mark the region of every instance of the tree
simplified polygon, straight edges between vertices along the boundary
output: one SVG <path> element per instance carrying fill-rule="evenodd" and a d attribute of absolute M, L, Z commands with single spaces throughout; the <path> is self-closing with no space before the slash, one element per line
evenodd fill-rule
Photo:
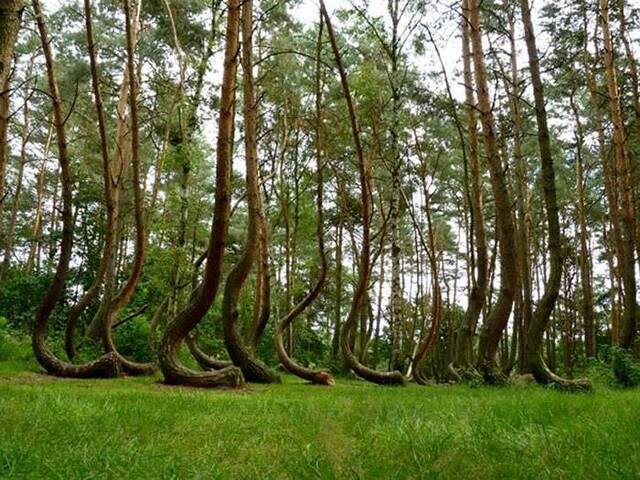
<path fill-rule="evenodd" d="M 543 193 L 548 225 L 548 237 L 547 246 L 550 256 L 549 276 L 542 296 L 535 311 L 528 330 L 527 357 L 528 366 L 538 382 L 544 384 L 551 384 L 568 389 L 591 389 L 590 381 L 569 381 L 556 375 L 547 368 L 542 355 L 543 334 L 549 323 L 561 285 L 563 265 L 561 237 L 555 180 L 555 174 L 548 127 L 543 84 L 541 79 L 538 55 L 530 8 L 528 0 L 520 0 L 521 13 L 523 22 L 533 89 L 538 130 L 538 141 L 540 152 Z"/>
<path fill-rule="evenodd" d="M 478 369 L 488 383 L 502 382 L 501 375 L 496 369 L 496 356 L 501 335 L 507 325 L 512 308 L 518 277 L 515 249 L 515 235 L 511 212 L 511 203 L 503 169 L 498 153 L 492 108 L 489 94 L 487 76 L 482 43 L 480 19 L 480 0 L 467 0 L 464 10 L 468 16 L 470 24 L 470 37 L 473 50 L 474 68 L 479 112 L 483 130 L 485 151 L 494 198 L 497 236 L 500 254 L 500 293 L 481 331 L 478 358 Z"/>
<path fill-rule="evenodd" d="M 230 211 L 230 174 L 233 131 L 233 116 L 235 99 L 234 92 L 236 82 L 238 37 L 241 7 L 239 0 L 231 0 L 229 4 L 225 42 L 225 50 L 222 88 L 221 92 L 216 159 L 216 184 L 214 210 L 203 280 L 187 306 L 168 324 L 160 343 L 159 352 L 160 367 L 167 383 L 201 387 L 218 387 L 225 386 L 238 387 L 244 385 L 244 378 L 240 369 L 232 366 L 215 371 L 197 372 L 186 367 L 177 356 L 182 342 L 198 324 L 207 312 L 214 300 L 220 283 L 225 243 L 228 231 Z"/>

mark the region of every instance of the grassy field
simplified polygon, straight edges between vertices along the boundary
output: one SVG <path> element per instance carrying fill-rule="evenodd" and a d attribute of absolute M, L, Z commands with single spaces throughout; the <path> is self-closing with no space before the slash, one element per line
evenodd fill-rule
<path fill-rule="evenodd" d="M 598 388 L 594 394 L 568 395 L 534 386 L 499 388 L 474 388 L 463 386 L 384 388 L 356 381 L 341 381 L 333 388 L 312 387 L 287 376 L 281 386 L 253 386 L 246 392 L 192 390 L 164 386 L 155 379 L 129 379 L 85 381 L 56 379 L 35 373 L 21 364 L 0 363 L 0 478 L 57 479 L 148 478 L 244 478 L 248 479 L 363 478 L 483 478 L 564 478 L 571 479 L 640 478 L 640 391 Z"/>

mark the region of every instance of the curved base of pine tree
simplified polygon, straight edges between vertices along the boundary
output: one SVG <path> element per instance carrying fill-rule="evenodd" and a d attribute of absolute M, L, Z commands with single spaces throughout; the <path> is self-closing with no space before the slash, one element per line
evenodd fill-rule
<path fill-rule="evenodd" d="M 131 376 L 142 376 L 153 375 L 157 370 L 157 366 L 154 362 L 142 363 L 136 362 L 128 359 L 118 352 L 110 332 L 108 332 L 103 340 L 104 347 L 107 353 L 116 355 L 122 367 L 123 372 Z"/>
<path fill-rule="evenodd" d="M 328 370 L 319 370 L 307 368 L 300 365 L 289 357 L 284 347 L 283 336 L 283 325 L 281 324 L 276 332 L 275 341 L 276 352 L 281 363 L 285 370 L 294 375 L 295 375 L 316 385 L 332 386 L 336 383 L 333 376 Z"/>
<path fill-rule="evenodd" d="M 407 383 L 407 379 L 401 372 L 397 371 L 383 372 L 366 367 L 360 363 L 350 350 L 346 349 L 343 341 L 342 347 L 346 365 L 359 377 L 370 382 L 382 385 L 394 385 L 405 386 Z"/>
<path fill-rule="evenodd" d="M 447 369 L 449 373 L 454 380 L 459 383 L 465 383 L 482 381 L 482 375 L 478 371 L 478 370 L 471 365 L 456 365 L 453 361 L 448 365 Z"/>
<path fill-rule="evenodd" d="M 255 357 L 253 355 L 246 346 L 237 329 L 237 324 L 238 312 L 236 311 L 229 317 L 225 318 L 224 313 L 225 308 L 223 304 L 223 317 L 224 343 L 230 358 L 235 366 L 239 367 L 242 371 L 247 382 L 262 383 L 281 383 L 280 377 L 264 363 Z"/>
<path fill-rule="evenodd" d="M 168 345 L 165 343 L 160 347 L 159 361 L 159 365 L 164 377 L 164 383 L 170 385 L 178 385 L 201 388 L 239 388 L 245 386 L 245 380 L 242 371 L 238 368 L 233 366 L 213 371 L 198 372 L 187 368 L 180 361 L 177 354 L 178 349 L 173 345 Z"/>
<path fill-rule="evenodd" d="M 247 382 L 270 384 L 273 383 L 281 383 L 281 378 L 270 368 L 263 362 L 248 354 L 234 359 L 234 365 L 241 370 Z"/>
<path fill-rule="evenodd" d="M 108 353 L 93 361 L 83 364 L 74 364 L 63 361 L 56 357 L 46 346 L 43 341 L 34 338 L 33 347 L 34 353 L 39 364 L 45 369 L 48 374 L 59 377 L 70 378 L 115 378 L 122 375 L 122 367 L 116 354 Z"/>
<path fill-rule="evenodd" d="M 539 384 L 567 392 L 590 392 L 593 388 L 592 382 L 588 378 L 572 380 L 563 378 L 555 374 L 549 369 L 540 355 L 534 355 L 528 364 L 532 375 Z"/>
<path fill-rule="evenodd" d="M 130 360 L 126 358 L 116 351 L 111 352 L 116 354 L 122 366 L 122 369 L 125 374 L 133 376 L 145 376 L 152 375 L 156 372 L 158 368 L 156 364 L 152 362 L 144 363 L 137 362 Z"/>
<path fill-rule="evenodd" d="M 368 381 L 382 385 L 395 385 L 404 386 L 408 383 L 406 378 L 400 371 L 382 372 L 371 369 L 359 363 L 357 366 L 350 365 L 351 370 L 358 376 Z"/>
<path fill-rule="evenodd" d="M 191 354 L 202 369 L 207 370 L 218 370 L 229 367 L 234 365 L 231 361 L 219 360 L 207 354 L 201 350 L 194 335 L 190 333 L 185 339 L 185 341 Z"/>
<path fill-rule="evenodd" d="M 413 381 L 419 385 L 420 385 L 424 386 L 429 384 L 428 378 L 424 376 L 420 369 L 416 369 L 413 371 L 413 375 L 412 377 Z"/>

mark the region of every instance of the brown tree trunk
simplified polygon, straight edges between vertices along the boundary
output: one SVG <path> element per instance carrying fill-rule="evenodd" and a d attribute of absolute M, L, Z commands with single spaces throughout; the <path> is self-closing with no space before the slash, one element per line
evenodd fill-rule
<path fill-rule="evenodd" d="M 5 174 L 8 161 L 8 128 L 9 104 L 9 79 L 15 46 L 20 28 L 23 10 L 25 6 L 25 0 L 4 0 L 0 5 L 0 219 L 2 218 L 3 208 L 5 197 Z M 3 236 L 1 220 L 0 221 L 0 240 Z"/>
<path fill-rule="evenodd" d="M 265 364 L 256 358 L 245 344 L 237 326 L 239 315 L 237 308 L 239 294 L 257 258 L 260 243 L 259 236 L 264 220 L 260 219 L 263 215 L 258 166 L 257 129 L 257 106 L 254 88 L 252 51 L 253 33 L 253 0 L 245 0 L 242 7 L 242 50 L 244 115 L 245 131 L 245 155 L 248 214 L 248 227 L 245 247 L 240 259 L 229 274 L 225 286 L 221 313 L 223 325 L 225 346 L 233 363 L 240 368 L 248 381 L 267 383 L 280 382 L 279 377 Z"/>
<path fill-rule="evenodd" d="M 60 254 L 54 278 L 42 301 L 35 318 L 32 337 L 32 345 L 37 360 L 48 372 L 54 375 L 69 377 L 112 377 L 120 374 L 120 366 L 117 356 L 110 353 L 93 362 L 81 365 L 74 365 L 61 361 L 48 348 L 46 344 L 46 334 L 49 319 L 63 292 L 71 258 L 73 242 L 72 184 L 69 166 L 69 158 L 65 134 L 61 99 L 56 79 L 51 49 L 46 26 L 39 0 L 32 0 L 33 7 L 46 63 L 48 81 L 53 107 L 53 113 L 62 182 L 62 215 L 63 227 Z"/>
<path fill-rule="evenodd" d="M 375 383 L 404 385 L 406 380 L 402 373 L 397 371 L 389 372 L 380 372 L 369 368 L 361 364 L 355 356 L 350 344 L 350 339 L 361 310 L 364 306 L 370 278 L 370 179 L 371 173 L 369 160 L 364 154 L 355 109 L 350 91 L 346 74 L 343 66 L 339 49 L 337 45 L 332 25 L 323 0 L 319 4 L 326 25 L 337 68 L 339 72 L 344 96 L 347 104 L 352 133 L 358 161 L 362 208 L 362 237 L 358 273 L 358 280 L 349 314 L 342 327 L 340 341 L 342 350 L 347 366 L 364 379 Z"/>
<path fill-rule="evenodd" d="M 469 39 L 470 33 L 470 23 L 464 15 L 461 20 L 462 36 L 463 76 L 464 80 L 468 135 L 469 134 L 468 155 L 471 178 L 470 206 L 471 210 L 472 236 L 475 246 L 475 275 L 471 275 L 472 283 L 469 295 L 468 306 L 456 339 L 454 372 L 454 376 L 463 377 L 475 375 L 472 358 L 473 352 L 473 338 L 476 331 L 479 318 L 486 300 L 488 284 L 488 261 L 480 165 L 478 149 L 477 123 L 471 64 L 472 56 Z"/>
<path fill-rule="evenodd" d="M 131 157 L 133 190 L 134 196 L 135 242 L 134 262 L 129 277 L 120 291 L 111 301 L 106 313 L 104 328 L 101 334 L 103 345 L 106 351 L 116 353 L 125 371 L 130 374 L 139 375 L 151 374 L 156 370 L 155 364 L 134 362 L 125 358 L 119 354 L 112 338 L 112 329 L 118 314 L 129 302 L 134 293 L 141 276 L 145 258 L 146 240 L 143 214 L 144 202 L 140 180 L 139 134 L 137 100 L 137 86 L 134 55 L 135 41 L 139 13 L 140 3 L 134 8 L 138 12 L 132 22 L 131 11 L 129 0 L 124 0 L 126 31 L 127 66 L 129 87 L 129 106 L 131 133 Z"/>
<path fill-rule="evenodd" d="M 6 235 L 4 240 L 3 251 L 4 257 L 2 265 L 0 267 L 0 280 L 4 277 L 10 268 L 13 255 L 14 245 L 14 238 L 19 206 L 22 193 L 25 168 L 27 161 L 27 146 L 30 137 L 29 112 L 28 101 L 29 103 L 29 94 L 24 98 L 23 113 L 23 122 L 21 144 L 18 172 L 10 210 L 9 218 Z"/>
<path fill-rule="evenodd" d="M 291 373 L 315 384 L 330 385 L 334 383 L 332 375 L 327 370 L 317 370 L 301 366 L 288 355 L 284 345 L 284 333 L 295 319 L 303 313 L 305 309 L 315 301 L 324 286 L 327 274 L 327 260 L 324 245 L 324 215 L 323 204 L 324 200 L 323 147 L 321 108 L 321 88 L 320 69 L 323 22 L 321 17 L 319 25 L 316 70 L 316 133 L 315 145 L 316 149 L 316 179 L 317 185 L 316 198 L 317 218 L 316 231 L 320 261 L 320 266 L 315 284 L 301 302 L 286 314 L 277 327 L 275 335 L 275 345 L 277 354 L 284 368 Z"/>
<path fill-rule="evenodd" d="M 577 202 L 576 206 L 579 228 L 579 242 L 580 248 L 579 263 L 582 294 L 582 301 L 581 308 L 584 325 L 585 345 L 585 353 L 588 358 L 595 358 L 597 354 L 596 333 L 593 298 L 592 275 L 592 265 L 589 244 L 589 234 L 587 224 L 587 208 L 585 196 L 585 181 L 583 153 L 584 134 L 579 112 L 572 93 L 570 100 L 572 110 L 574 114 L 576 125 L 575 137 L 576 141 L 576 178 Z"/>
<path fill-rule="evenodd" d="M 561 236 L 555 181 L 555 177 L 542 81 L 540 73 L 538 54 L 529 4 L 529 0 L 520 0 L 520 4 L 529 61 L 534 97 L 540 154 L 543 195 L 548 227 L 547 249 L 550 256 L 549 276 L 544 288 L 544 292 L 539 301 L 527 333 L 527 363 L 536 380 L 543 384 L 550 384 L 563 389 L 574 390 L 588 390 L 592 387 L 589 380 L 570 381 L 557 376 L 547 367 L 543 357 L 543 344 L 544 332 L 547 328 L 561 287 L 563 263 Z"/>
<path fill-rule="evenodd" d="M 41 243 L 43 210 L 44 204 L 45 178 L 47 171 L 47 166 L 51 142 L 53 135 L 53 126 L 51 125 L 48 133 L 44 148 L 43 160 L 37 177 L 36 192 L 36 210 L 34 216 L 34 221 L 28 257 L 25 267 L 25 272 L 31 274 L 35 264 L 40 264 L 36 260 L 39 253 Z"/>
<path fill-rule="evenodd" d="M 599 19 L 602 30 L 604 57 L 604 64 L 607 81 L 613 128 L 613 141 L 615 161 L 615 171 L 618 182 L 616 188 L 620 195 L 620 217 L 622 225 L 622 250 L 619 254 L 624 293 L 623 297 L 624 303 L 620 344 L 622 348 L 629 349 L 636 337 L 636 312 L 637 308 L 635 274 L 635 215 L 633 202 L 632 177 L 628 152 L 626 146 L 626 140 L 614 59 L 613 45 L 609 22 L 609 0 L 599 0 Z"/>
<path fill-rule="evenodd" d="M 105 205 L 105 241 L 99 266 L 92 284 L 77 303 L 70 310 L 68 314 L 65 335 L 65 349 L 69 358 L 73 359 L 76 353 L 74 337 L 77 324 L 80 317 L 91 303 L 98 296 L 106 271 L 112 263 L 112 258 L 114 254 L 115 218 L 115 210 L 109 156 L 105 117 L 100 86 L 100 81 L 93 35 L 91 0 L 85 0 L 84 3 L 86 32 L 95 107 L 97 116 L 101 150 Z"/>
<path fill-rule="evenodd" d="M 178 356 L 182 341 L 197 325 L 207 312 L 215 299 L 220 283 L 225 243 L 228 231 L 230 211 L 230 186 L 232 141 L 234 127 L 233 123 L 237 64 L 238 36 L 240 20 L 240 0 L 230 0 L 228 8 L 222 89 L 220 99 L 220 110 L 216 157 L 216 182 L 214 211 L 203 281 L 186 308 L 179 313 L 175 319 L 168 324 L 159 347 L 159 361 L 166 383 L 201 387 L 242 386 L 244 382 L 242 371 L 236 367 L 229 367 L 216 371 L 199 372 L 189 369 L 183 365 Z"/>
<path fill-rule="evenodd" d="M 485 150 L 495 204 L 496 227 L 500 254 L 500 294 L 484 324 L 480 336 L 478 362 L 478 369 L 488 383 L 502 382 L 502 374 L 497 370 L 496 355 L 502 333 L 507 325 L 510 316 L 518 282 L 517 261 L 515 250 L 515 235 L 511 212 L 511 205 L 504 172 L 498 153 L 492 108 L 488 88 L 488 83 L 483 51 L 480 22 L 480 0 L 466 0 L 465 10 L 470 22 L 470 35 L 473 51 L 474 65 L 479 111 L 483 130 Z"/>

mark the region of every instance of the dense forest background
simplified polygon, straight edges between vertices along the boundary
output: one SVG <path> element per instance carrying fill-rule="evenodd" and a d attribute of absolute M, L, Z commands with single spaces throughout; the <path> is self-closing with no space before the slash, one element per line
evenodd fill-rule
<path fill-rule="evenodd" d="M 0 358 L 30 355 L 30 342 L 39 362 L 51 374 L 81 377 L 152 373 L 158 364 L 167 382 L 206 386 L 278 381 L 278 367 L 315 383 L 332 384 L 334 375 L 350 372 L 376 383 L 475 381 L 500 384 L 512 374 L 532 374 L 538 382 L 574 390 L 591 388 L 584 376 L 595 368 L 611 369 L 620 383 L 638 384 L 637 283 L 640 251 L 638 165 L 640 158 L 640 86 L 637 54 L 640 35 L 640 9 L 623 0 L 537 2 L 532 11 L 529 0 L 439 2 L 406 0 L 333 2 L 206 0 L 110 0 L 49 2 L 9 0 L 0 5 L 0 297 Z"/>

